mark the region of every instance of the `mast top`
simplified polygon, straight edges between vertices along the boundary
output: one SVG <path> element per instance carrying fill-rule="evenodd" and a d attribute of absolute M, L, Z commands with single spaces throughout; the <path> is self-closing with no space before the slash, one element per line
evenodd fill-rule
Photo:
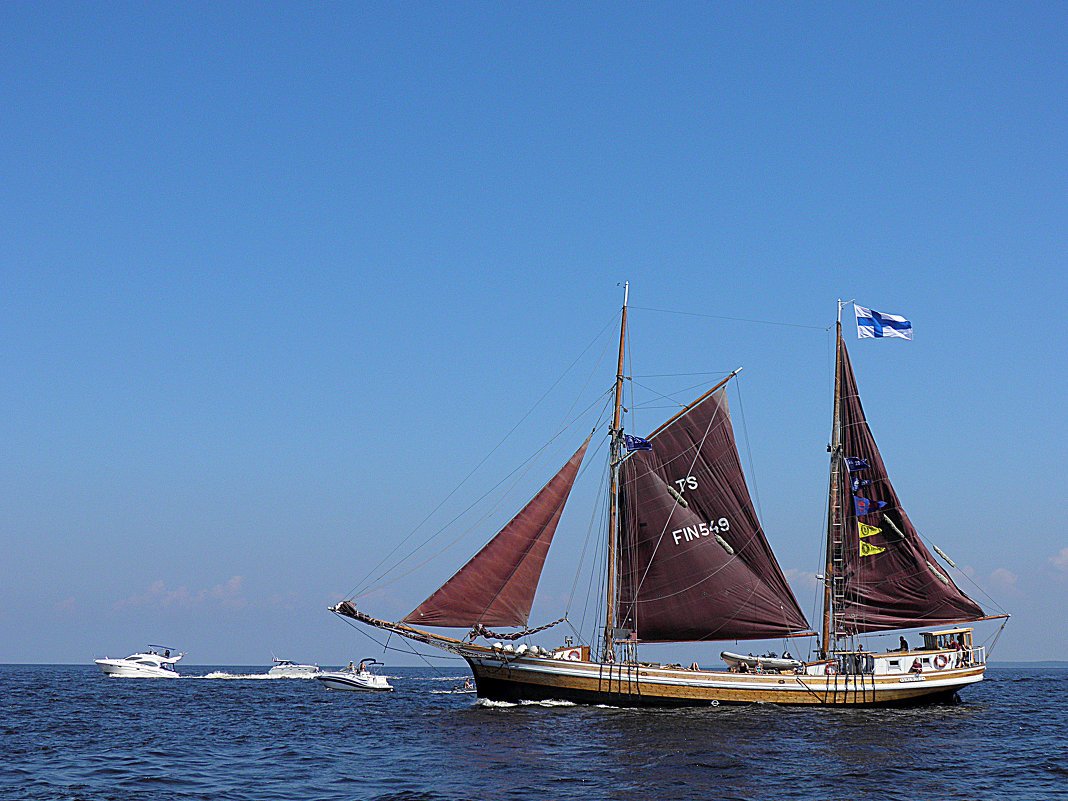
<path fill-rule="evenodd" d="M 842 308 L 846 305 L 855 301 L 855 299 L 844 301 L 840 298 L 838 300 L 838 310 L 837 321 L 840 326 L 841 322 L 841 314 Z"/>

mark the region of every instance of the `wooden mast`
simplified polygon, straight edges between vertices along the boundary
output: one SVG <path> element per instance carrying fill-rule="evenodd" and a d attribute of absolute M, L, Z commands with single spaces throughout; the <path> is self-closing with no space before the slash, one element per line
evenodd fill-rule
<path fill-rule="evenodd" d="M 606 583 L 606 618 L 604 638 L 603 660 L 608 661 L 612 658 L 614 642 L 617 556 L 619 476 L 622 434 L 621 427 L 622 395 L 624 372 L 625 342 L 629 288 L 629 281 L 624 286 L 624 301 L 622 310 L 613 420 L 610 432 L 610 499 Z"/>
<path fill-rule="evenodd" d="M 839 572 L 838 565 L 843 557 L 842 526 L 840 497 L 841 432 L 840 425 L 841 371 L 842 367 L 840 357 L 842 303 L 839 299 L 836 329 L 836 357 L 833 414 L 828 502 L 826 558 L 824 585 L 823 621 L 821 647 L 823 657 L 828 657 L 833 647 L 832 636 L 834 593 Z"/>

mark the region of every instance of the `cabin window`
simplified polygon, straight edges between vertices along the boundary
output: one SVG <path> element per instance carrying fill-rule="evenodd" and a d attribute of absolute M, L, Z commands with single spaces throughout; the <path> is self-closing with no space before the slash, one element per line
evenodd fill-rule
<path fill-rule="evenodd" d="M 889 663 L 889 667 L 893 669 L 897 669 L 900 668 L 900 661 L 898 660 L 890 660 Z"/>

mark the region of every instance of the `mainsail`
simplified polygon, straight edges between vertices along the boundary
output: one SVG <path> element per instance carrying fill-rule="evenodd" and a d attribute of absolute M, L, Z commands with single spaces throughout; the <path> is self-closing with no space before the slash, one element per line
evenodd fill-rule
<path fill-rule="evenodd" d="M 834 615 L 837 632 L 846 634 L 960 622 L 984 617 L 981 608 L 955 585 L 921 541 L 899 501 L 866 420 L 844 340 L 838 335 L 840 441 L 842 450 L 837 465 L 843 500 L 843 572 L 839 578 L 841 589 L 835 592 Z"/>
<path fill-rule="evenodd" d="M 690 641 L 712 639 L 756 639 L 806 630 L 807 623 L 764 536 L 747 489 L 733 434 L 724 388 L 711 393 L 649 437 L 652 449 L 633 452 L 623 463 L 623 523 L 620 550 L 618 625 L 645 641 Z"/>
<path fill-rule="evenodd" d="M 567 463 L 513 519 L 451 578 L 416 609 L 405 617 L 402 622 L 441 627 L 466 627 L 475 625 L 526 626 L 548 549 L 590 440 L 589 436 Z"/>

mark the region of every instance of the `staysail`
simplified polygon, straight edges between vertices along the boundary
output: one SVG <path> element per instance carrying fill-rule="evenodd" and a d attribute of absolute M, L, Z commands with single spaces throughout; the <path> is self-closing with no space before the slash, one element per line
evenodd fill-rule
<path fill-rule="evenodd" d="M 960 622 L 982 618 L 984 611 L 955 585 L 924 545 L 898 500 L 864 414 L 844 339 L 838 336 L 839 399 L 841 441 L 840 480 L 843 489 L 843 573 L 840 578 L 842 590 L 835 593 L 834 615 L 838 632 L 846 634 Z"/>
<path fill-rule="evenodd" d="M 713 639 L 756 639 L 806 630 L 807 623 L 764 536 L 747 489 L 733 435 L 725 391 L 722 387 L 704 398 L 649 437 L 652 449 L 635 451 L 623 463 L 623 523 L 620 550 L 618 625 L 645 641 L 691 641 Z"/>
<path fill-rule="evenodd" d="M 548 549 L 590 440 L 589 436 L 567 463 L 505 527 L 440 588 L 404 618 L 402 622 L 441 627 L 469 627 L 477 623 L 487 626 L 526 626 Z"/>

